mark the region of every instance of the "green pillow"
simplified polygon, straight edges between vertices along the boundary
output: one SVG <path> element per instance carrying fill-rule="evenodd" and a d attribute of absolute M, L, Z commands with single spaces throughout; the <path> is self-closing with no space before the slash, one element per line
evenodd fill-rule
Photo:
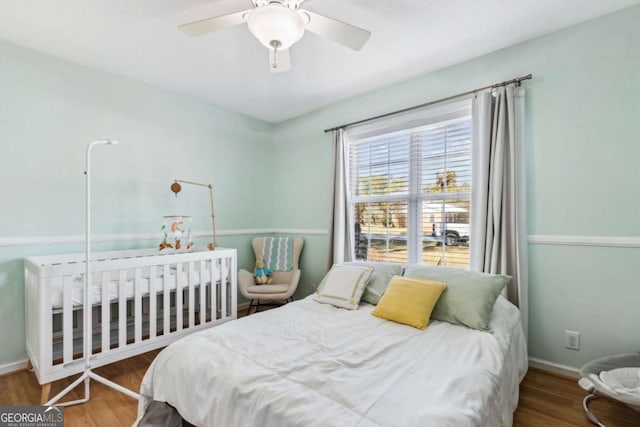
<path fill-rule="evenodd" d="M 345 262 L 344 265 L 361 266 L 373 268 L 373 272 L 369 280 L 362 296 L 361 300 L 377 306 L 380 299 L 386 290 L 389 283 L 392 277 L 398 275 L 402 275 L 403 269 L 403 265 L 399 264 L 375 262 L 357 261 Z"/>
<path fill-rule="evenodd" d="M 420 265 L 409 265 L 405 271 L 404 277 L 412 277 L 423 278 L 445 283 L 447 287 L 438 301 L 431 314 L 431 318 L 455 324 L 463 325 L 473 329 L 490 331 L 489 323 L 496 300 L 503 289 L 511 280 L 511 276 L 489 274 L 454 268 L 438 267 L 432 267 Z"/>

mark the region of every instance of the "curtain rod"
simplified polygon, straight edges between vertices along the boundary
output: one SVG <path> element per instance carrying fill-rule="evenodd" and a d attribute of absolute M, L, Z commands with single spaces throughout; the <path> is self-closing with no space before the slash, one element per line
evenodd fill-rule
<path fill-rule="evenodd" d="M 339 129 L 343 129 L 351 126 L 383 118 L 417 109 L 423 108 L 429 106 L 439 103 L 455 99 L 463 96 L 470 95 L 483 90 L 496 88 L 515 83 L 519 85 L 522 80 L 528 80 L 533 78 L 532 74 L 528 74 L 528 75 L 516 78 L 491 85 L 471 90 L 451 96 L 402 109 L 387 113 L 364 119 L 345 124 L 324 130 L 325 133 L 331 132 Z"/>

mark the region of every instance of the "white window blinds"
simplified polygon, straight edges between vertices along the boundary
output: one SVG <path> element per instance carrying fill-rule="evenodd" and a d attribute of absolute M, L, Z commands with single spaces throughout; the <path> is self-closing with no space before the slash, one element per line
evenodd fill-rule
<path fill-rule="evenodd" d="M 411 127 L 386 133 L 378 131 L 375 136 L 349 138 L 348 146 L 350 191 L 349 204 L 353 218 L 356 259 L 405 263 L 411 262 L 469 268 L 469 223 L 471 187 L 471 118 L 467 110 L 464 114 L 458 114 L 456 118 L 432 122 L 427 125 Z"/>

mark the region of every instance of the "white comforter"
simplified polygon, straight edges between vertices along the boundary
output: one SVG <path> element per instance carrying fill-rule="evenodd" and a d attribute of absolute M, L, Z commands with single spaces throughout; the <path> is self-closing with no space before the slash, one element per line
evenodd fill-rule
<path fill-rule="evenodd" d="M 323 426 L 484 426 L 509 426 L 518 401 L 518 384 L 525 374 L 527 363 L 525 342 L 518 309 L 500 297 L 495 305 L 491 325 L 493 333 L 482 332 L 434 320 L 425 331 L 370 316 L 371 306 L 365 303 L 356 311 L 340 309 L 308 299 L 288 304 L 281 308 L 253 315 L 191 335 L 169 346 L 158 355 L 146 374 L 141 387 L 140 417 L 151 400 L 164 401 L 175 407 L 186 420 L 198 426 Z"/>

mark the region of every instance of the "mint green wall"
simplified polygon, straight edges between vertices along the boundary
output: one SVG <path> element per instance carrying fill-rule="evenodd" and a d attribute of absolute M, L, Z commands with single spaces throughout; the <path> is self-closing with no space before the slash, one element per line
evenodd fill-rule
<path fill-rule="evenodd" d="M 304 116 L 278 124 L 274 130 L 274 192 L 274 227 L 327 228 L 329 223 L 331 156 L 331 135 L 323 133 L 323 129 L 531 73 L 535 79 L 527 82 L 527 130 L 528 234 L 640 236 L 638 191 L 640 180 L 637 170 L 640 157 L 640 5 L 617 13 L 342 102 Z M 595 357 L 640 349 L 640 333 L 635 326 L 640 324 L 640 249 L 596 248 L 530 245 L 530 321 L 529 352 L 532 357 L 576 367 Z M 309 241 L 305 249 L 303 283 L 320 281 L 327 261 L 328 237 Z M 563 349 L 563 332 L 566 328 L 582 332 L 582 348 L 579 352 Z M 311 262 L 317 263 L 313 270 L 308 268 Z"/>
<path fill-rule="evenodd" d="M 270 203 L 270 196 L 261 185 L 265 176 L 254 166 L 271 157 L 272 125 L 120 77 L 97 71 L 5 43 L 0 43 L 0 181 L 2 185 L 0 208 L 0 237 L 62 235 L 84 235 L 84 177 L 86 144 L 95 139 L 111 138 L 120 140 L 119 146 L 97 146 L 93 152 L 93 234 L 148 233 L 159 232 L 161 217 L 175 207 L 174 195 L 168 189 L 174 178 L 214 183 L 218 230 L 247 229 L 271 227 L 269 215 L 255 215 L 256 207 Z M 23 258 L 32 255 L 83 251 L 82 244 L 0 247 L 0 365 L 25 358 L 24 330 Z M 209 230 L 209 194 L 204 188 L 184 186 L 179 201 L 179 209 L 193 215 L 193 230 Z M 220 245 L 239 248 L 239 265 L 253 268 L 248 236 L 218 238 Z M 154 246 L 157 241 L 94 245 L 96 250 Z M 201 239 L 195 243 L 205 244 L 207 240 Z"/>

